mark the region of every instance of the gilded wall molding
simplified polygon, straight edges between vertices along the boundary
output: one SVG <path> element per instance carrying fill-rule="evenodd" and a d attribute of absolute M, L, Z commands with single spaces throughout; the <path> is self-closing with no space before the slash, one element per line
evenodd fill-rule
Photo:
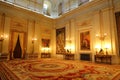
<path fill-rule="evenodd" d="M 78 18 L 78 16 L 82 15 L 91 14 L 93 14 L 91 13 L 97 10 L 101 10 L 105 8 L 107 8 L 111 6 L 112 6 L 111 3 L 110 4 L 108 0 L 95 0 L 93 1 L 92 1 L 84 5 L 82 5 L 75 9 L 67 13 L 63 14 L 60 18 L 56 19 L 56 22 L 63 23 L 68 20 L 74 18 Z"/>
<path fill-rule="evenodd" d="M 25 32 L 27 32 L 27 20 L 23 20 L 18 18 L 12 18 L 11 23 L 11 27 L 10 28 L 11 30 L 15 30 Z"/>

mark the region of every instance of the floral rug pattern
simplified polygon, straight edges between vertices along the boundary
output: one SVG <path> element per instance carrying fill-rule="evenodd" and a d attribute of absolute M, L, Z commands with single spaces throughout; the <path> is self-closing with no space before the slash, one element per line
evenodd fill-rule
<path fill-rule="evenodd" d="M 120 68 L 109 67 L 109 64 L 108 66 L 98 65 L 91 63 L 82 62 L 78 61 L 66 60 L 47 59 L 42 59 L 38 60 L 13 60 L 4 62 L 0 64 L 0 76 L 2 76 L 8 80 L 120 80 Z"/>

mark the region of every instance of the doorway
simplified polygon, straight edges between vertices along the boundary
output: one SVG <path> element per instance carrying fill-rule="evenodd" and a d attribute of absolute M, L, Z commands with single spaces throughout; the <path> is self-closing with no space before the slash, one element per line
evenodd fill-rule
<path fill-rule="evenodd" d="M 19 59 L 24 58 L 25 52 L 24 48 L 25 50 L 25 44 L 26 46 L 25 41 L 26 33 L 25 32 L 13 31 L 11 33 L 10 48 L 10 59 L 14 59 L 21 58 Z"/>
<path fill-rule="evenodd" d="M 115 13 L 116 20 L 117 32 L 118 41 L 119 51 L 119 56 L 120 54 L 120 33 L 119 35 L 120 29 L 120 12 L 116 12 L 118 13 Z"/>

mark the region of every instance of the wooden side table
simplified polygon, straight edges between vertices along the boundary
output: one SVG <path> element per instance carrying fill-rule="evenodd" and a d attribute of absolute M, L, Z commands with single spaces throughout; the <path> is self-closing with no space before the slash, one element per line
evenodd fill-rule
<path fill-rule="evenodd" d="M 103 63 L 110 64 L 112 63 L 112 55 L 95 55 L 95 62 Z"/>
<path fill-rule="evenodd" d="M 1 54 L 0 55 L 0 61 L 3 61 L 8 59 L 8 54 L 4 53 L 3 53 Z"/>
<path fill-rule="evenodd" d="M 41 53 L 41 58 L 50 58 L 51 56 L 51 54 L 49 53 Z"/>
<path fill-rule="evenodd" d="M 74 54 L 66 54 L 68 53 L 64 54 L 64 59 L 69 60 L 74 60 Z"/>
<path fill-rule="evenodd" d="M 38 58 L 38 54 L 36 53 L 32 53 L 34 54 L 30 53 L 26 55 L 26 58 L 29 59 L 37 59 Z"/>

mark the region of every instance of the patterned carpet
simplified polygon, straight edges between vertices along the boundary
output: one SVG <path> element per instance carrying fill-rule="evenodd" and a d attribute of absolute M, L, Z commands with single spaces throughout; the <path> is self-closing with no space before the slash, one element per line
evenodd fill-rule
<path fill-rule="evenodd" d="M 120 80 L 120 66 L 116 66 L 104 65 L 100 65 L 92 63 L 76 61 L 69 60 L 65 60 L 47 59 L 41 59 L 39 60 L 14 60 L 3 62 L 0 63 L 0 75 L 2 79 L 3 80 Z"/>

